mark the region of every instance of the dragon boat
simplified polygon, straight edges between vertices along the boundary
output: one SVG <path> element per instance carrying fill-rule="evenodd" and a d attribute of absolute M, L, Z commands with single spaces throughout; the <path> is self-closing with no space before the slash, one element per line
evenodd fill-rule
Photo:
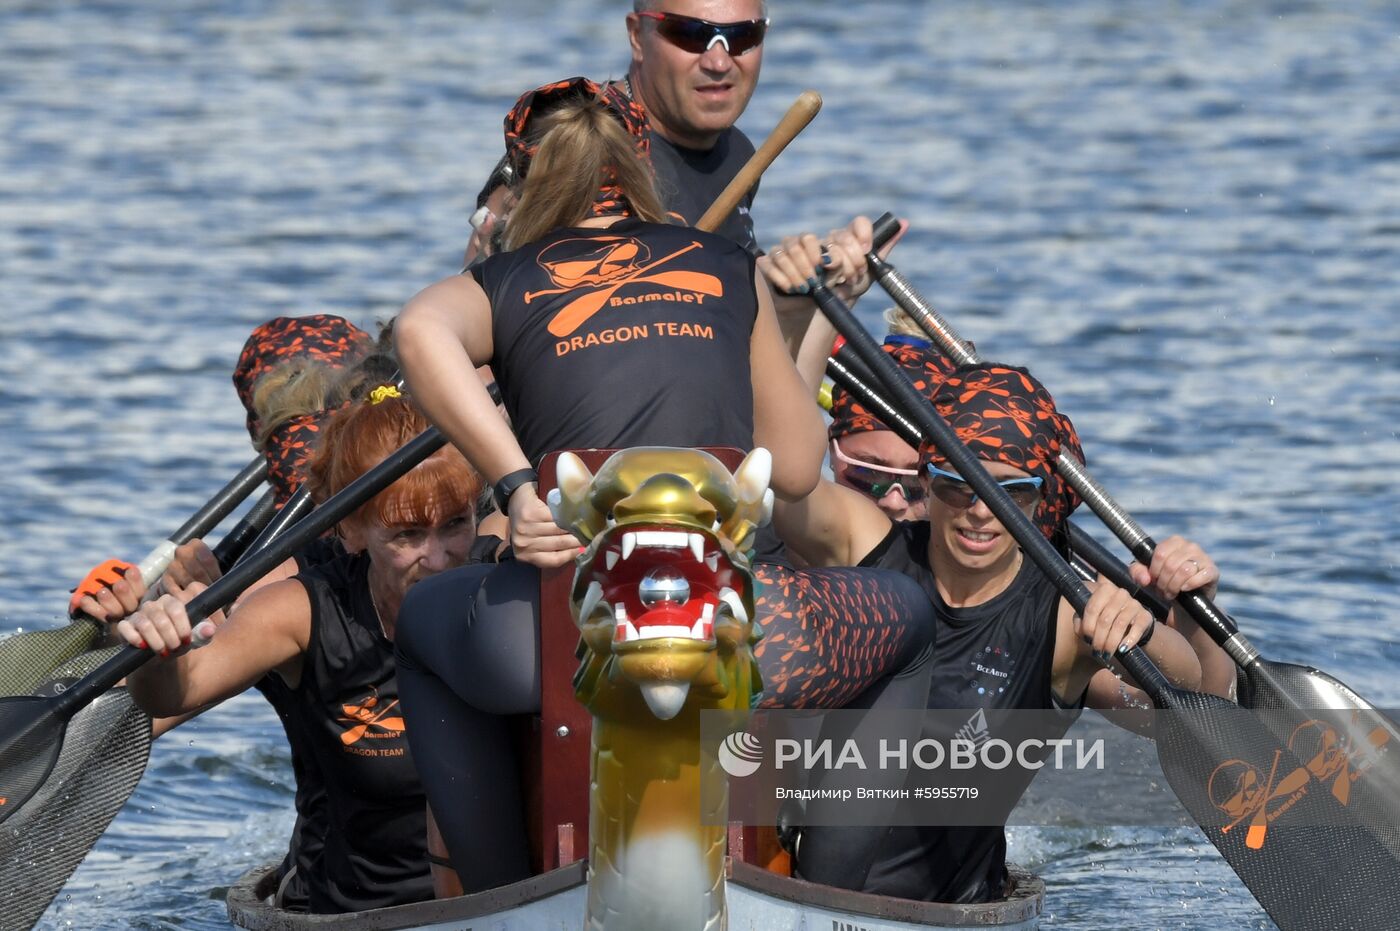
<path fill-rule="evenodd" d="M 541 713 L 530 721 L 522 763 L 534 873 L 529 879 L 484 892 L 350 914 L 312 915 L 283 911 L 271 903 L 276 884 L 273 864 L 249 870 L 227 893 L 228 916 L 235 926 L 260 931 L 487 928 L 497 931 L 653 931 L 657 929 L 894 931 L 977 928 L 1032 929 L 1039 926 L 1045 887 L 1037 877 L 1013 867 L 1009 894 L 1001 901 L 971 905 L 928 903 L 855 892 L 797 880 L 773 829 L 727 822 L 727 775 L 701 745 L 700 714 L 708 710 L 743 716 L 763 686 L 752 649 L 763 633 L 754 622 L 753 581 L 749 560 L 755 534 L 772 510 L 767 451 L 650 448 L 557 453 L 539 469 L 555 518 L 586 546 L 573 569 L 543 574 L 541 597 Z"/>

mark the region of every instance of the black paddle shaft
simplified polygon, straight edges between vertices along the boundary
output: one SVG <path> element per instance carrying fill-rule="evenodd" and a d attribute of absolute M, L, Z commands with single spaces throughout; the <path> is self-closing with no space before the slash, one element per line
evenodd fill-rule
<path fill-rule="evenodd" d="M 855 356 L 850 346 L 843 346 L 828 359 L 827 374 L 906 442 L 917 449 L 923 438 L 921 431 L 910 419 L 902 414 L 872 387 L 875 378 Z M 1067 521 L 1070 546 L 1073 553 L 1117 587 L 1125 589 L 1160 621 L 1167 618 L 1171 606 L 1153 591 L 1138 584 L 1132 577 L 1127 567 L 1105 547 L 1072 521 Z"/>
<path fill-rule="evenodd" d="M 976 363 L 981 360 L 971 345 L 959 338 L 952 328 L 897 270 L 873 250 L 865 257 L 873 275 L 902 309 L 933 338 L 942 352 L 958 364 Z M 1092 510 L 1141 563 L 1149 566 L 1157 544 L 1116 501 L 1095 481 L 1072 455 L 1061 455 L 1056 462 L 1056 470 L 1075 490 Z M 1178 594 L 1177 602 L 1243 669 L 1258 657 L 1258 651 L 1244 639 L 1234 621 L 1198 590 Z M 898 227 L 899 220 L 887 212 L 874 223 L 875 239 Z"/>
<path fill-rule="evenodd" d="M 246 589 L 296 552 L 320 536 L 444 445 L 447 439 L 435 428 L 430 427 L 328 500 L 272 543 L 251 555 L 185 606 L 192 626 L 230 604 Z M 156 654 L 128 645 L 114 657 L 76 683 L 55 700 L 51 710 L 54 716 L 65 720 L 99 695 L 136 670 Z"/>
<path fill-rule="evenodd" d="M 277 490 L 269 488 L 249 511 L 219 542 L 213 549 L 213 554 L 221 570 L 226 572 L 238 561 L 277 512 L 276 504 Z"/>
<path fill-rule="evenodd" d="M 904 412 L 912 416 L 921 434 L 937 445 L 955 469 L 970 485 L 1077 613 L 1082 613 L 1090 598 L 1089 589 L 1064 559 L 1034 526 L 996 481 L 990 476 L 975 455 L 962 444 L 953 428 L 929 406 L 892 359 L 884 353 L 841 300 L 823 284 L 818 283 L 812 292 L 813 299 L 866 366 L 873 371 L 891 397 Z M 1119 660 L 1154 701 L 1160 704 L 1170 684 L 1141 649 L 1135 647 L 1118 655 Z"/>
<path fill-rule="evenodd" d="M 268 520 L 254 541 L 245 549 L 246 559 L 264 549 L 311 513 L 315 506 L 309 490 L 304 483 L 288 498 L 279 511 Z"/>

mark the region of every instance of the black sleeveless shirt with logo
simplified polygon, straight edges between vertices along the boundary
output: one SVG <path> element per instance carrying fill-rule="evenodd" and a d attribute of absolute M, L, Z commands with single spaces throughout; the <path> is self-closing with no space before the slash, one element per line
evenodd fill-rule
<path fill-rule="evenodd" d="M 494 353 L 491 363 L 522 449 L 534 463 L 553 450 L 594 447 L 731 445 L 746 449 L 752 447 L 752 392 L 748 366 L 750 338 L 757 310 L 753 259 L 730 241 L 688 228 L 640 222 L 629 217 L 606 229 L 564 228 L 512 252 L 495 255 L 471 270 L 492 304 Z"/>
<path fill-rule="evenodd" d="M 1059 597 L 1051 581 L 1027 558 L 1006 590 L 981 605 L 959 608 L 948 606 L 939 593 L 927 558 L 931 527 L 927 521 L 897 522 L 888 535 L 859 564 L 899 571 L 918 581 L 934 603 L 937 620 L 929 709 L 969 709 L 968 732 L 986 731 L 986 718 L 977 709 L 1055 709 L 1063 707 L 1052 691 L 1052 670 Z M 905 826 L 893 828 L 885 840 L 863 891 L 929 901 L 966 903 L 987 901 L 1001 897 L 1007 880 L 1005 827 L 997 826 Z"/>
<path fill-rule="evenodd" d="M 301 680 L 295 691 L 297 727 L 288 729 L 288 739 L 308 742 L 301 750 L 319 775 L 324 794 L 325 821 L 320 856 L 305 879 L 312 913 L 339 913 L 408 903 L 432 898 L 427 859 L 425 797 L 411 758 L 398 696 L 392 643 L 383 636 L 369 589 L 369 558 L 363 554 L 349 554 L 303 571 L 295 577 L 306 588 L 311 606 L 311 637 L 303 661 Z"/>
<path fill-rule="evenodd" d="M 629 217 L 605 229 L 566 227 L 512 252 L 497 254 L 470 270 L 492 303 L 494 356 L 491 365 L 523 452 L 536 465 L 550 451 L 585 448 L 732 446 L 745 451 L 753 449 L 753 397 L 750 367 L 750 340 L 757 312 L 753 257 L 727 239 L 686 227 L 647 223 Z M 783 563 L 783 548 L 769 527 L 759 531 L 755 560 Z"/>

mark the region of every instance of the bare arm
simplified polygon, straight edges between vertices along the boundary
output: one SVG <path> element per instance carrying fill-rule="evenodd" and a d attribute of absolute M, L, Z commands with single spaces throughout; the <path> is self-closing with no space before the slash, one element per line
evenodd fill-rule
<path fill-rule="evenodd" d="M 227 621 L 215 630 L 211 622 L 201 622 L 201 634 L 214 637 L 206 646 L 194 650 L 188 646 L 191 628 L 183 603 L 171 595 L 146 604 L 135 614 L 118 624 L 118 632 L 128 643 L 170 655 L 153 659 L 129 678 L 129 688 L 138 705 L 157 718 L 182 715 L 240 693 L 270 671 L 277 670 L 292 683 L 299 680 L 302 656 L 310 639 L 311 607 L 305 588 L 298 581 L 288 580 L 267 586 L 234 610 Z"/>
<path fill-rule="evenodd" d="M 221 577 L 222 572 L 212 552 L 203 540 L 197 539 L 188 542 L 177 549 L 175 558 L 158 584 L 156 591 L 170 594 L 187 605 L 198 593 Z M 242 604 L 263 588 L 293 576 L 299 571 L 295 558 L 289 558 L 244 590 L 235 601 L 235 608 Z M 177 716 L 155 718 L 152 722 L 152 740 L 201 714 L 212 705 L 206 705 Z M 208 619 L 220 627 L 227 618 L 225 612 L 219 611 L 210 615 Z"/>
<path fill-rule="evenodd" d="M 758 307 L 750 344 L 750 366 L 754 405 L 754 444 L 769 449 L 773 456 L 772 487 L 776 497 L 793 500 L 803 497 L 816 487 L 825 450 L 825 427 L 818 407 L 813 400 L 812 393 L 803 382 L 782 339 L 768 287 L 757 272 L 754 281 Z"/>
<path fill-rule="evenodd" d="M 507 474 L 531 466 L 512 432 L 498 413 L 474 367 L 488 363 L 493 352 L 490 300 L 471 276 L 457 275 L 434 284 L 411 299 L 396 321 L 394 333 L 396 349 L 415 402 L 491 484 Z"/>
<path fill-rule="evenodd" d="M 511 472 L 532 467 L 509 426 L 499 414 L 474 366 L 488 363 L 493 353 L 490 301 L 473 278 L 458 275 L 431 286 L 410 300 L 395 325 L 396 348 L 415 400 L 431 420 L 492 485 Z M 579 547 L 573 536 L 558 529 L 534 485 L 526 484 L 514 492 L 509 503 L 510 540 L 518 558 L 545 568 L 568 564 Z"/>
<path fill-rule="evenodd" d="M 800 375 L 811 393 L 815 396 L 819 391 L 825 374 L 827 362 L 831 355 L 837 332 L 824 315 L 818 314 L 812 318 L 793 351 L 796 365 Z"/>
<path fill-rule="evenodd" d="M 1076 703 L 1102 665 L 1094 654 L 1114 656 L 1123 648 L 1136 645 L 1153 621 L 1152 616 L 1125 591 L 1103 580 L 1086 583 L 1093 592 L 1080 620 L 1067 600 L 1060 599 L 1051 683 L 1059 698 L 1067 704 Z M 1201 669 L 1194 652 L 1179 633 L 1164 625 L 1157 625 L 1144 650 L 1172 684 L 1188 690 L 1200 688 Z M 1127 706 L 1129 695 L 1121 706 Z"/>
<path fill-rule="evenodd" d="M 865 495 L 823 479 L 809 495 L 795 502 L 775 500 L 774 526 L 782 540 L 810 566 L 855 566 L 888 535 L 892 525 L 890 519 Z"/>

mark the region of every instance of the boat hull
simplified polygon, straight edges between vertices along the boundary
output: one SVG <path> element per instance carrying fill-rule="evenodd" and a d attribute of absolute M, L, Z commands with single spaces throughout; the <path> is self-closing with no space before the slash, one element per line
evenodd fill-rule
<path fill-rule="evenodd" d="M 1044 902 L 1044 883 L 1036 876 L 1012 867 L 1012 893 L 1002 901 L 977 905 L 927 903 L 851 892 L 778 875 L 744 863 L 730 863 L 727 890 L 729 931 L 806 931 L 813 928 L 848 928 L 854 931 L 955 931 L 970 928 L 996 928 L 1005 931 L 1027 931 L 1038 928 Z M 488 927 L 494 931 L 582 931 L 587 892 L 585 863 L 580 862 L 485 893 L 340 915 L 310 915 L 283 911 L 268 903 L 275 886 L 274 866 L 257 867 L 244 875 L 229 891 L 227 905 L 231 924 L 249 931 L 299 931 L 332 927 L 341 931 L 446 931 Z"/>

